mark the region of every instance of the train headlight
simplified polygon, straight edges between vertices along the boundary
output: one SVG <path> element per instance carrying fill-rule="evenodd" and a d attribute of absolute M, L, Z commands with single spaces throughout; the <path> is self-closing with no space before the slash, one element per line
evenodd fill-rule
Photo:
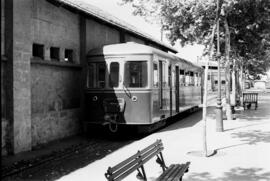
<path fill-rule="evenodd" d="M 132 96 L 131 100 L 134 102 L 136 102 L 138 98 L 136 97 L 138 96 Z"/>

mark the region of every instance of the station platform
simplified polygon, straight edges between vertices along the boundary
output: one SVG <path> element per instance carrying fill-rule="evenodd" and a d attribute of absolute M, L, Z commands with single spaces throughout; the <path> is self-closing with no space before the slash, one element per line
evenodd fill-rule
<path fill-rule="evenodd" d="M 208 152 L 216 151 L 213 156 L 203 157 L 192 153 L 201 152 L 203 147 L 202 132 L 203 123 L 201 122 L 202 111 L 197 112 L 155 133 L 126 145 L 117 150 L 110 153 L 101 159 L 99 159 L 58 179 L 59 181 L 88 180 L 106 181 L 104 174 L 107 170 L 109 166 L 113 166 L 137 152 L 137 150 L 144 148 L 158 139 L 161 139 L 164 145 L 163 156 L 167 165 L 175 163 L 183 163 L 189 161 L 191 162 L 189 172 L 184 175 L 183 180 L 196 181 L 214 181 L 218 180 L 223 181 L 227 180 L 244 181 L 265 181 L 270 180 L 270 159 L 269 155 L 270 151 L 270 93 L 260 93 L 259 96 L 258 110 L 252 108 L 248 110 L 239 109 L 235 114 L 236 120 L 224 120 L 224 132 L 216 132 L 215 109 L 215 99 L 212 98 L 207 110 L 207 144 Z M 71 150 L 88 141 L 87 139 L 80 136 L 76 136 L 50 143 L 50 144 L 30 152 L 21 153 L 14 156 L 8 156 L 2 157 L 2 163 L 1 167 L 3 173 L 3 168 L 13 167 L 17 164 L 31 164 L 39 159 L 49 159 L 54 155 L 61 154 L 62 151 Z M 145 168 L 148 180 L 155 180 L 162 171 L 158 164 L 157 165 L 154 159 L 146 163 Z M 129 181 L 136 180 L 136 171 L 129 176 L 125 180 Z"/>
<path fill-rule="evenodd" d="M 85 180 L 106 180 L 104 174 L 107 170 L 109 166 L 113 166 L 135 153 L 138 149 L 142 149 L 152 143 L 157 139 L 161 139 L 164 145 L 164 149 L 163 154 L 166 164 L 191 162 L 189 170 L 184 176 L 182 180 L 196 181 L 270 181 L 270 175 L 270 94 L 259 94 L 259 105 L 257 110 L 252 109 L 246 110 L 240 109 L 235 113 L 236 120 L 224 120 L 224 132 L 216 132 L 215 119 L 215 105 L 208 106 L 207 127 L 207 147 L 209 152 L 215 150 L 217 153 L 212 156 L 206 157 L 194 154 L 192 152 L 201 152 L 203 147 L 202 130 L 201 112 L 197 112 L 181 121 L 171 125 L 160 131 L 126 146 L 108 155 L 102 159 L 92 163 L 87 166 L 60 178 L 59 181 Z M 154 159 L 145 164 L 145 170 L 149 180 L 154 180 L 163 172 Z M 130 181 L 137 180 L 136 175 L 136 171 L 129 176 L 125 180 Z"/>

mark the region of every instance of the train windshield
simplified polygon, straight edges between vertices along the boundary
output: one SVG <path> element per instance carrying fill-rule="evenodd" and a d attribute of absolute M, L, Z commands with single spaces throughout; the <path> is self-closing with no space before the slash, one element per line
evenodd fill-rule
<path fill-rule="evenodd" d="M 147 62 L 145 61 L 129 61 L 125 63 L 125 71 L 124 84 L 126 87 L 130 87 L 139 88 L 146 87 L 147 85 Z"/>

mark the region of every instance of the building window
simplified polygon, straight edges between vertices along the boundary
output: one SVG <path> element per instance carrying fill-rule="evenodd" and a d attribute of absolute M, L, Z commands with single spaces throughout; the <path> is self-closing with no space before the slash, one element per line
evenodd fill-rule
<path fill-rule="evenodd" d="M 67 62 L 73 62 L 73 50 L 69 49 L 65 49 L 65 56 L 64 60 Z"/>
<path fill-rule="evenodd" d="M 50 50 L 50 56 L 51 60 L 54 60 L 59 61 L 60 59 L 60 53 L 59 55 L 60 49 L 57 47 L 51 47 Z"/>
<path fill-rule="evenodd" d="M 221 83 L 224 84 L 226 83 L 225 80 L 222 80 Z"/>
<path fill-rule="evenodd" d="M 43 59 L 44 59 L 44 45 L 40 44 L 36 44 L 34 43 L 32 47 L 32 55 L 33 57 L 37 57 Z"/>

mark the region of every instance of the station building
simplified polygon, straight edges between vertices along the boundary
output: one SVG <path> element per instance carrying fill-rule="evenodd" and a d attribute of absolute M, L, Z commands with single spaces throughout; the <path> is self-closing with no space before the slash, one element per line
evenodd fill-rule
<path fill-rule="evenodd" d="M 209 61 L 208 64 L 209 65 L 208 70 L 208 76 L 207 80 L 208 86 L 208 91 L 213 92 L 217 91 L 218 89 L 218 63 L 215 61 Z M 221 90 L 224 95 L 225 93 L 226 78 L 225 75 L 225 68 L 223 67 L 221 67 L 220 76 L 221 74 L 220 80 L 221 78 Z M 205 60 L 201 60 L 197 62 L 199 63 L 198 64 L 204 68 L 205 68 L 206 61 Z"/>
<path fill-rule="evenodd" d="M 86 55 L 89 50 L 108 44 L 122 43 L 131 41 L 151 46 L 167 52 L 177 53 L 175 49 L 140 31 L 136 28 L 91 5 L 86 4 L 76 0 L 1 0 L 1 105 L 2 155 L 15 154 L 19 152 L 28 151 L 41 144 L 77 134 L 82 131 L 82 105 L 84 82 L 84 69 L 82 68 L 86 66 Z"/>

